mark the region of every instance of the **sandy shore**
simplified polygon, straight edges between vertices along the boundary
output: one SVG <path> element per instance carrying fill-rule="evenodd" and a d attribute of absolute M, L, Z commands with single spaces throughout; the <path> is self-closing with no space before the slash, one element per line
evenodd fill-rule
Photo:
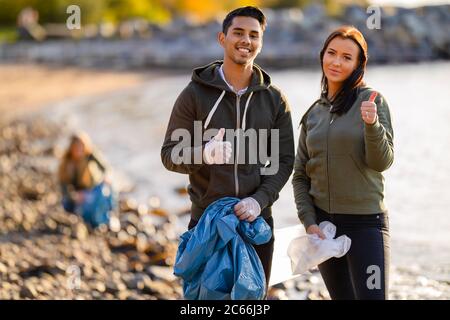
<path fill-rule="evenodd" d="M 131 87 L 158 76 L 158 72 L 138 72 L 95 70 L 70 67 L 65 68 L 31 64 L 0 64 L 0 111 L 2 114 L 2 119 L 6 115 L 15 115 L 31 111 L 35 111 L 50 104 L 58 101 L 75 97 L 86 97 L 93 96 Z"/>

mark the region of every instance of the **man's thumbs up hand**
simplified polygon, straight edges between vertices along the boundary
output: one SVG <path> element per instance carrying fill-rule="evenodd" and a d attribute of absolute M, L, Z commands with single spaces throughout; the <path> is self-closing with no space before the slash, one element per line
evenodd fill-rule
<path fill-rule="evenodd" d="M 377 119 L 377 107 L 375 103 L 374 102 L 377 96 L 377 92 L 372 92 L 372 93 L 368 101 L 363 101 L 361 105 L 361 115 L 362 119 L 366 124 L 370 124 L 370 125 L 375 123 Z"/>
<path fill-rule="evenodd" d="M 225 129 L 221 128 L 217 134 L 206 144 L 204 149 L 203 156 L 204 161 L 208 164 L 224 164 L 228 162 L 231 156 L 231 143 L 227 141 L 222 141 L 225 133 Z"/>
<path fill-rule="evenodd" d="M 213 137 L 214 140 L 219 141 L 223 141 L 224 133 L 225 135 L 225 129 L 223 128 L 221 128 L 217 134 L 217 135 Z"/>

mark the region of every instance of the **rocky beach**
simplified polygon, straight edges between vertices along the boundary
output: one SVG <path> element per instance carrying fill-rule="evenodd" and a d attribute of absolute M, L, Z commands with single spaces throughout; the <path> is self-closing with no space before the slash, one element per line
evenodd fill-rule
<path fill-rule="evenodd" d="M 0 274 L 0 299 L 179 299 L 181 294 L 179 282 L 171 273 L 177 246 L 177 235 L 174 231 L 172 217 L 159 208 L 140 205 L 132 199 L 122 199 L 109 224 L 92 231 L 77 215 L 66 213 L 60 205 L 61 198 L 55 175 L 55 170 L 61 151 L 58 147 L 58 139 L 67 138 L 67 133 L 61 126 L 41 119 L 14 120 L 0 128 Z"/>
<path fill-rule="evenodd" d="M 186 229 L 187 200 L 184 175 L 173 179 L 162 170 L 159 158 L 160 141 L 175 94 L 187 80 L 186 74 L 177 76 L 148 74 L 126 88 L 121 88 L 121 74 L 110 74 L 112 90 L 79 97 L 61 97 L 54 93 L 44 91 L 47 101 L 43 105 L 38 95 L 28 103 L 31 111 L 0 118 L 0 299 L 182 299 L 181 282 L 172 275 L 179 234 Z M 114 211 L 110 225 L 92 231 L 78 216 L 64 212 L 60 204 L 61 197 L 56 179 L 57 164 L 71 132 L 80 128 L 88 131 L 117 170 L 122 171 L 129 181 L 120 194 L 119 207 Z M 417 264 L 395 260 L 391 268 L 390 299 L 450 299 L 449 262 L 444 253 L 436 251 L 444 263 L 426 265 L 420 258 Z M 270 291 L 269 299 L 330 299 L 317 269 L 312 272 L 274 286 Z M 58 77 L 61 72 L 66 72 L 65 81 L 60 80 L 59 87 L 64 89 L 76 81 L 78 73 L 36 66 L 45 70 L 46 76 Z M 414 246 L 416 259 L 433 250 Z M 393 239 L 394 254 L 403 246 L 403 242 Z M 139 172 L 151 171 L 153 175 L 133 175 L 133 167 Z M 288 82 L 292 74 L 275 74 L 275 78 L 281 77 Z M 95 84 L 97 74 L 92 70 L 92 78 L 85 83 Z M 144 136 L 151 137 L 146 145 L 138 144 Z M 123 135 L 124 140 L 113 134 L 112 128 Z M 134 153 L 133 161 L 128 161 L 124 155 Z M 290 94 L 291 100 L 297 101 L 296 95 Z M 61 121 L 75 117 L 78 121 Z M 430 242 L 430 248 L 441 248 Z M 0 96 L 0 101 L 4 101 L 5 91 Z M 406 134 L 399 131 L 399 140 Z M 317 77 L 308 74 L 305 79 Z M 444 128 L 437 123 L 435 128 Z M 406 126 L 399 120 L 399 125 Z M 138 118 L 146 120 L 141 123 Z"/>

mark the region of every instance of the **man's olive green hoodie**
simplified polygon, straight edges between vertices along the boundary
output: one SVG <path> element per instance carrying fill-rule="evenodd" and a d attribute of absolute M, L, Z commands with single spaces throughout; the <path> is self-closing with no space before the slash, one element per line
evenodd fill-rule
<path fill-rule="evenodd" d="M 361 86 L 358 90 L 358 97 L 348 112 L 340 116 L 330 112 L 331 104 L 326 98 L 321 98 L 306 112 L 301 121 L 301 130 L 294 167 L 293 179 L 294 195 L 298 213 L 300 220 L 306 228 L 316 223 L 315 206 L 332 214 L 373 214 L 387 211 L 384 201 L 384 180 L 382 172 L 391 166 L 394 158 L 393 139 L 393 132 L 389 108 L 385 98 L 379 94 L 375 100 L 378 116 L 376 122 L 371 125 L 365 124 L 361 117 L 360 107 L 362 102 L 369 100 L 370 93 L 375 91 L 366 86 Z"/>
<path fill-rule="evenodd" d="M 168 170 L 189 175 L 188 193 L 192 202 L 192 218 L 198 220 L 207 206 L 219 198 L 227 196 L 235 196 L 239 198 L 252 197 L 258 202 L 262 210 L 261 216 L 265 218 L 271 216 L 271 206 L 278 198 L 279 192 L 287 181 L 292 171 L 295 155 L 295 150 L 290 109 L 286 99 L 277 88 L 272 85 L 270 77 L 259 66 L 254 65 L 251 81 L 245 93 L 239 96 L 229 88 L 222 78 L 219 72 L 222 61 L 216 61 L 206 66 L 195 69 L 191 81 L 178 97 L 172 111 L 161 152 L 161 158 L 164 165 Z M 260 169 L 266 166 L 258 159 L 257 164 L 250 164 L 248 160 L 250 149 L 249 143 L 245 143 L 245 150 L 234 148 L 233 156 L 234 160 L 245 152 L 245 164 L 234 163 L 220 165 L 194 164 L 194 158 L 201 159 L 206 140 L 197 146 L 193 140 L 190 147 L 184 147 L 181 154 L 191 159 L 191 164 L 181 163 L 180 158 L 173 159 L 172 151 L 179 141 L 170 137 L 175 129 L 185 128 L 193 138 L 194 132 L 194 121 L 201 121 L 201 135 L 209 128 L 241 129 L 246 132 L 250 129 L 266 129 L 269 134 L 266 147 L 270 153 L 270 129 L 279 129 L 279 165 L 277 173 L 272 175 L 261 175 Z M 224 140 L 236 141 L 234 136 L 230 137 L 227 132 Z M 257 134 L 258 148 L 261 142 L 259 134 Z"/>

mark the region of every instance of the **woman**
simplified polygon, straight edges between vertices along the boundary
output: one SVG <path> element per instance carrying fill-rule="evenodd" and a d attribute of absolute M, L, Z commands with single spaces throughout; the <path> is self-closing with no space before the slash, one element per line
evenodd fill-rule
<path fill-rule="evenodd" d="M 59 169 L 59 180 L 61 185 L 63 197 L 63 206 L 66 211 L 80 214 L 87 223 L 94 227 L 109 222 L 109 211 L 114 208 L 113 191 L 106 175 L 107 167 L 97 154 L 93 152 L 92 145 L 87 134 L 80 133 L 72 136 L 69 146 L 62 159 Z"/>
<path fill-rule="evenodd" d="M 368 57 L 367 44 L 362 34 L 353 26 L 343 26 L 332 32 L 325 42 L 320 54 L 320 59 L 322 68 L 321 97 L 310 107 L 301 120 L 301 130 L 294 168 L 293 180 L 294 194 L 299 217 L 308 234 L 317 234 L 320 238 L 325 237 L 318 226 L 323 221 L 330 221 L 337 226 L 337 237 L 345 233 L 352 241 L 349 252 L 343 258 L 332 258 L 319 265 L 319 269 L 332 299 L 388 299 L 389 238 L 387 209 L 384 203 L 384 179 L 382 173 L 392 165 L 394 156 L 393 145 L 393 133 L 389 108 L 385 98 L 378 92 L 365 85 L 363 78 Z"/>

